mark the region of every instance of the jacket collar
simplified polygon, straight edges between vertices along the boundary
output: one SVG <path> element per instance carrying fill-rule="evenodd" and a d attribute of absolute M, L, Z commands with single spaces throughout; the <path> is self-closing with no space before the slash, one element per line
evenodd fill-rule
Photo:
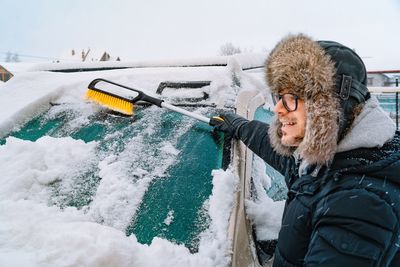
<path fill-rule="evenodd" d="M 395 136 L 396 128 L 392 120 L 380 106 L 378 101 L 375 97 L 371 97 L 366 103 L 361 112 L 356 118 L 353 123 L 350 130 L 338 145 L 337 152 L 342 152 L 360 148 L 366 148 L 381 147 Z"/>

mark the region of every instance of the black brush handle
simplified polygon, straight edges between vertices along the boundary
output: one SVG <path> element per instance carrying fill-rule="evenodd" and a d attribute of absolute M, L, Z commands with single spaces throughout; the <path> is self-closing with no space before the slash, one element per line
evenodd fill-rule
<path fill-rule="evenodd" d="M 142 92 L 137 92 L 140 94 L 131 101 L 134 102 L 135 102 L 140 100 L 146 102 L 156 105 L 159 107 L 162 107 L 161 102 L 162 104 L 163 100 L 156 98 L 150 96 L 145 94 Z"/>
<path fill-rule="evenodd" d="M 107 80 L 100 78 L 94 80 L 89 84 L 88 88 L 90 89 L 99 90 L 98 88 L 94 86 L 99 82 L 104 82 L 136 92 L 139 95 L 128 101 L 134 103 L 138 101 L 142 101 L 147 102 L 151 104 L 157 105 L 158 107 L 162 107 L 161 104 L 163 100 L 153 97 L 150 96 L 137 89 L 132 88 Z M 113 94 L 108 92 L 108 94 L 113 95 L 115 94 Z M 121 98 L 122 97 L 116 96 L 117 97 Z M 100 91 L 104 91 L 102 90 L 100 90 Z"/>

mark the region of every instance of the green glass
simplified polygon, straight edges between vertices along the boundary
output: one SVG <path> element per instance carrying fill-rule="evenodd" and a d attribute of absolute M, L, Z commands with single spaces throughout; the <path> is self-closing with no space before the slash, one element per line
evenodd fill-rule
<path fill-rule="evenodd" d="M 211 193 L 212 187 L 211 170 L 220 168 L 222 163 L 222 135 L 215 140 L 210 133 L 211 127 L 205 125 L 201 123 L 196 123 L 192 128 L 183 135 L 180 139 L 177 147 L 180 151 L 178 163 L 173 165 L 168 171 L 167 177 L 154 180 L 151 184 L 145 195 L 144 200 L 141 204 L 138 213 L 127 230 L 127 235 L 135 234 L 139 242 L 143 243 L 150 244 L 153 238 L 157 236 L 172 240 L 176 243 L 184 245 L 194 251 L 196 251 L 198 246 L 198 235 L 208 227 L 208 221 L 206 213 L 202 206 Z M 169 212 L 172 212 L 173 219 L 170 223 L 165 222 Z M 166 128 L 162 128 L 164 132 Z"/>

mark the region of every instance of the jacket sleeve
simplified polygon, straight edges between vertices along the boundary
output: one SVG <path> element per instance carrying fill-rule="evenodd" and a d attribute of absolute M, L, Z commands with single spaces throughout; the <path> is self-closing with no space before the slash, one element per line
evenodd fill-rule
<path fill-rule="evenodd" d="M 375 194 L 361 189 L 354 189 L 339 192 L 329 195 L 317 204 L 316 213 L 313 217 L 313 230 L 309 247 L 305 259 L 305 266 L 350 266 L 354 267 L 375 266 L 388 266 L 391 258 L 393 258 L 397 250 L 396 246 L 398 229 L 398 220 L 389 204 Z"/>
<path fill-rule="evenodd" d="M 284 175 L 290 169 L 288 164 L 292 163 L 285 157 L 277 154 L 273 149 L 271 145 L 268 133 L 269 125 L 265 123 L 256 120 L 250 121 L 246 120 L 245 122 L 241 124 L 238 128 L 236 132 L 236 137 L 240 139 L 246 146 L 261 158 L 279 172 Z"/>

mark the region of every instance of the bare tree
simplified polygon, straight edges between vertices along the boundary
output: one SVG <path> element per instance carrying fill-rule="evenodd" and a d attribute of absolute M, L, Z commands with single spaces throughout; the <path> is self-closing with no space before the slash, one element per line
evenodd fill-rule
<path fill-rule="evenodd" d="M 12 55 L 10 51 L 9 50 L 6 54 L 5 62 L 11 62 L 11 59 Z"/>
<path fill-rule="evenodd" d="M 19 62 L 20 60 L 19 61 L 19 57 L 18 53 L 14 53 L 12 57 L 12 61 L 15 62 Z"/>
<path fill-rule="evenodd" d="M 20 62 L 19 56 L 18 53 L 12 53 L 9 51 L 6 53 L 5 62 Z"/>
<path fill-rule="evenodd" d="M 227 43 L 221 46 L 220 49 L 219 54 L 223 56 L 227 56 L 237 54 L 242 52 L 240 48 L 241 47 L 238 47 L 234 46 L 231 42 L 227 42 Z"/>

